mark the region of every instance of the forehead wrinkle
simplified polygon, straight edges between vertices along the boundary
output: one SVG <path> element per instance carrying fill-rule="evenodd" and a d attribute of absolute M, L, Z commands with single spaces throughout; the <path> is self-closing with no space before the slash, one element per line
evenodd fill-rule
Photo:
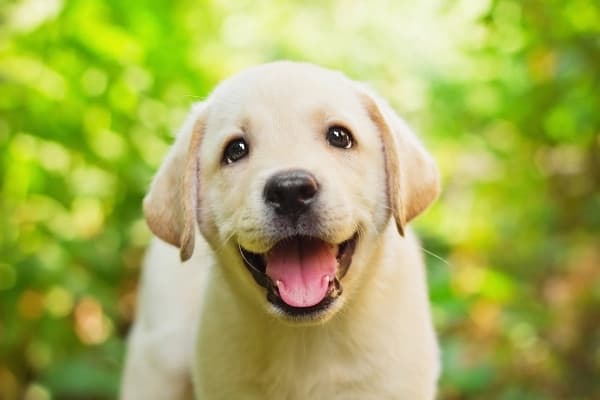
<path fill-rule="evenodd" d="M 245 114 L 241 117 L 240 122 L 241 128 L 245 134 L 252 138 L 256 138 L 261 137 L 263 133 L 273 131 L 276 126 L 276 121 L 272 114 L 276 114 L 270 110 L 268 106 L 264 106 L 259 107 L 255 105 L 252 107 L 245 110 Z"/>
<path fill-rule="evenodd" d="M 310 117 L 311 124 L 316 127 L 322 126 L 324 123 L 328 121 L 330 113 L 323 107 L 321 107 L 317 109 L 312 111 Z"/>
<path fill-rule="evenodd" d="M 243 116 L 241 119 L 240 123 L 239 121 L 239 128 L 244 134 L 248 134 L 248 132 L 252 132 L 252 125 L 250 119 L 247 117 L 249 116 Z"/>

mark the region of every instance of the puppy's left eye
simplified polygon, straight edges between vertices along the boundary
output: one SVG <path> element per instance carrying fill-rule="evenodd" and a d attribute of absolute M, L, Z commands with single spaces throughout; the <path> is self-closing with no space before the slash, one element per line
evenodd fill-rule
<path fill-rule="evenodd" d="M 329 128 L 326 135 L 326 138 L 329 144 L 336 147 L 346 149 L 350 149 L 353 145 L 353 139 L 352 135 L 349 130 L 341 126 L 336 125 Z"/>
<path fill-rule="evenodd" d="M 230 164 L 235 162 L 245 157 L 248 153 L 249 147 L 246 141 L 242 138 L 238 138 L 229 142 L 225 148 L 223 156 L 223 162 L 226 164 Z"/>

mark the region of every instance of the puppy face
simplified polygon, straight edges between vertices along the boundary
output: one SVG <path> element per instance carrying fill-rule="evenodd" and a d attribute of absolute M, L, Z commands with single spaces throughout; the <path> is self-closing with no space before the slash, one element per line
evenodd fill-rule
<path fill-rule="evenodd" d="M 205 102 L 194 110 L 146 198 L 145 209 L 149 225 L 158 236 L 182 248 L 182 258 L 190 257 L 193 246 L 194 221 L 215 252 L 220 265 L 234 282 L 235 289 L 247 294 L 269 312 L 288 320 L 322 321 L 332 316 L 361 284 L 370 269 L 369 262 L 392 213 L 401 231 L 406 222 L 428 205 L 437 193 L 437 175 L 435 168 L 410 132 L 395 132 L 406 128 L 389 108 L 343 75 L 306 64 L 274 63 L 253 68 L 222 83 Z M 412 173 L 421 175 L 416 179 L 410 179 Z"/>

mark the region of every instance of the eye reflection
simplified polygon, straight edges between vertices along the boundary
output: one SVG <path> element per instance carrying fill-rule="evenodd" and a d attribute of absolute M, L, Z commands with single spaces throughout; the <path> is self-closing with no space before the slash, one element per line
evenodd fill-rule
<path fill-rule="evenodd" d="M 246 141 L 242 138 L 238 138 L 231 141 L 226 145 L 223 156 L 223 162 L 226 164 L 231 164 L 238 161 L 243 158 L 247 156 L 249 151 L 249 147 Z"/>

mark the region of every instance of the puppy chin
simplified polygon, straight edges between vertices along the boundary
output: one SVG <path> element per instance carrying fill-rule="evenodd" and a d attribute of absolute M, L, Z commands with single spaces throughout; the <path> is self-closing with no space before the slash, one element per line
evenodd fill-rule
<path fill-rule="evenodd" d="M 299 316 L 291 315 L 283 311 L 278 307 L 267 301 L 264 302 L 265 309 L 266 313 L 287 326 L 293 327 L 314 326 L 320 325 L 326 323 L 336 316 L 343 307 L 346 301 L 346 295 L 341 295 L 325 309 L 317 313 L 304 316 Z"/>

